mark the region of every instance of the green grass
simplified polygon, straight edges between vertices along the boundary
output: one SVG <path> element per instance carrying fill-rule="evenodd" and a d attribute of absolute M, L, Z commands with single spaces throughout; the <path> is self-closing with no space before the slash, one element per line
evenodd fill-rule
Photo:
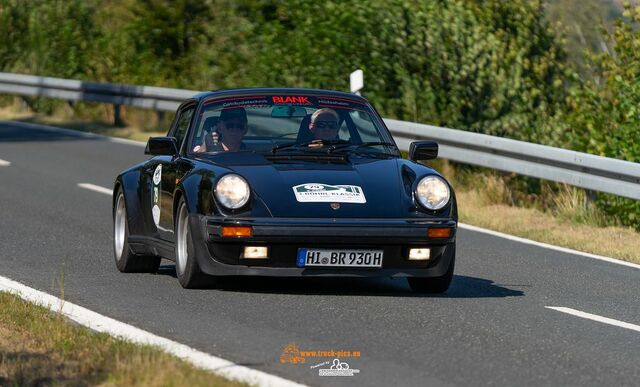
<path fill-rule="evenodd" d="M 142 385 L 147 386 L 241 386 L 245 384 L 233 382 L 193 366 L 154 347 L 138 345 L 100 333 L 96 333 L 86 328 L 70 322 L 61 315 L 25 301 L 14 295 L 0 292 L 0 385 L 5 386 L 50 385 L 77 386 L 91 385 L 120 386 Z"/>

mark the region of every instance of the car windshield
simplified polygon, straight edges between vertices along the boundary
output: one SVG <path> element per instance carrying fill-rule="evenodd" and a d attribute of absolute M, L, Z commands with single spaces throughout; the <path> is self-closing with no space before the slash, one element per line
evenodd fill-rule
<path fill-rule="evenodd" d="M 309 95 L 273 95 L 213 98 L 204 102 L 195 125 L 195 131 L 191 137 L 190 152 L 213 154 L 224 152 L 251 151 L 264 154 L 292 154 L 307 153 L 320 150 L 335 154 L 382 155 L 399 155 L 388 131 L 380 123 L 377 116 L 366 102 L 341 97 Z"/>

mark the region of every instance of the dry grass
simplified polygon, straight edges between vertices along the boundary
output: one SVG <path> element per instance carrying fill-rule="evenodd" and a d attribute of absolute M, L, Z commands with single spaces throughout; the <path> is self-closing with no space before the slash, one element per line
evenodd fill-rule
<path fill-rule="evenodd" d="M 566 185 L 562 185 L 559 191 L 553 197 L 553 213 L 558 217 L 575 223 L 600 226 L 606 226 L 606 216 L 595 206 L 589 200 L 584 190 L 579 189 Z"/>
<path fill-rule="evenodd" d="M 459 205 L 460 221 L 470 224 L 522 237 L 586 252 L 613 257 L 632 262 L 640 263 L 640 234 L 629 228 L 615 227 L 601 227 L 573 222 L 533 208 L 515 207 L 503 204 L 488 204 L 478 191 L 458 191 L 457 195 Z"/>
<path fill-rule="evenodd" d="M 86 328 L 70 323 L 60 315 L 22 300 L 16 296 L 0 292 L 0 385 L 14 386 L 41 385 L 84 386 L 90 385 L 121 386 L 141 385 L 148 386 L 239 386 L 243 385 L 195 368 L 189 364 L 150 346 L 139 346 L 107 335 L 93 332 Z"/>
<path fill-rule="evenodd" d="M 468 172 L 460 174 L 446 162 L 439 165 L 450 180 L 454 182 L 458 203 L 460 221 L 470 224 L 546 243 L 552 244 L 590 253 L 608 256 L 632 262 L 640 263 L 640 252 L 637 248 L 640 244 L 640 234 L 631 228 L 611 226 L 607 224 L 607 219 L 588 199 L 585 191 L 568 186 L 561 186 L 556 192 L 547 187 L 543 187 L 542 198 L 517 196 L 522 194 L 511 191 L 503 176 L 493 173 Z"/>

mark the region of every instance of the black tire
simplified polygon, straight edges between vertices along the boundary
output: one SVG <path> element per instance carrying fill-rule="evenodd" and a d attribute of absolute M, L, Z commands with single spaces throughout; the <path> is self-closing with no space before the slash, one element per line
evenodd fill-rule
<path fill-rule="evenodd" d="M 195 256 L 195 252 L 191 229 L 188 219 L 188 210 L 185 201 L 181 198 L 178 205 L 176 214 L 175 225 L 176 234 L 175 253 L 176 259 L 175 263 L 176 269 L 176 275 L 181 286 L 188 289 L 207 288 L 214 286 L 216 282 L 216 278 L 203 273 L 200 269 Z"/>
<path fill-rule="evenodd" d="M 453 256 L 446 273 L 440 277 L 425 278 L 417 277 L 411 277 L 407 278 L 409 285 L 413 292 L 428 294 L 441 294 L 447 291 L 451 283 L 452 282 L 455 264 L 455 247 L 454 249 Z"/>
<path fill-rule="evenodd" d="M 114 246 L 114 256 L 117 269 L 121 272 L 128 273 L 154 273 L 158 271 L 161 262 L 161 258 L 156 256 L 151 256 L 137 255 L 133 253 L 128 243 L 129 233 L 126 206 L 122 189 L 119 189 L 116 195 L 116 200 L 113 215 L 114 222 L 113 226 Z"/>

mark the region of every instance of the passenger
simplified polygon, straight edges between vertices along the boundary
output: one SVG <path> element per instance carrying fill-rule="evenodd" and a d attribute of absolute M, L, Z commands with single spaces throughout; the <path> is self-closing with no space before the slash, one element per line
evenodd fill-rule
<path fill-rule="evenodd" d="M 315 140 L 336 140 L 338 136 L 339 124 L 339 115 L 335 110 L 328 108 L 323 108 L 315 111 L 311 116 L 309 125 L 309 129 L 313 134 Z"/>
<path fill-rule="evenodd" d="M 245 148 L 242 139 L 248 130 L 246 109 L 239 107 L 237 108 L 231 108 L 222 110 L 218 121 L 211 129 L 210 136 L 206 131 L 204 140 L 201 144 L 196 146 L 193 151 L 199 153 L 203 152 L 224 151 L 237 151 Z"/>

